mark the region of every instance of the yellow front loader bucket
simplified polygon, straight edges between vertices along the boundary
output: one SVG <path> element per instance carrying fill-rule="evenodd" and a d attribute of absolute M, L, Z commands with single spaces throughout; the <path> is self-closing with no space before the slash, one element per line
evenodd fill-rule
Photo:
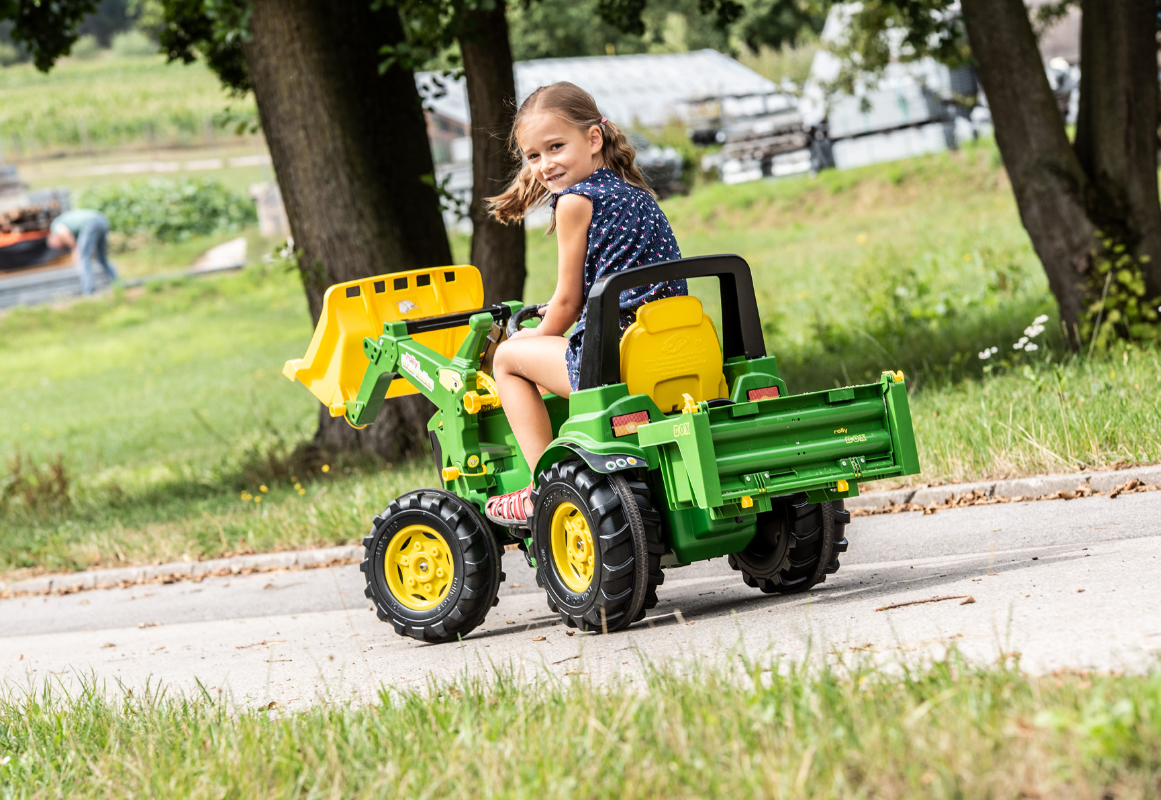
<path fill-rule="evenodd" d="M 368 364 L 363 348 L 363 338 L 380 336 L 385 322 L 416 319 L 481 308 L 483 301 L 482 278 L 475 266 L 459 265 L 387 274 L 333 285 L 326 292 L 321 316 L 305 357 L 287 361 L 282 372 L 291 380 L 300 380 L 336 417 L 345 414 L 344 402 L 356 398 Z M 470 329 L 466 326 L 415 334 L 415 340 L 451 359 Z M 385 396 L 389 398 L 416 393 L 417 389 L 405 380 L 395 379 Z"/>

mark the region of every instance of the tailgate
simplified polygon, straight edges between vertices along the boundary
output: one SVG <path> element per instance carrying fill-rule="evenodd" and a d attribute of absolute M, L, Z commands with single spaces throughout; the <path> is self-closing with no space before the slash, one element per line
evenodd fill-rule
<path fill-rule="evenodd" d="M 695 412 L 676 415 L 638 427 L 640 445 L 656 449 L 670 507 L 708 509 L 714 520 L 769 510 L 771 498 L 805 491 L 813 502 L 857 495 L 859 482 L 918 473 L 919 463 L 903 375 L 885 372 L 878 383 L 709 408 L 704 402 Z"/>

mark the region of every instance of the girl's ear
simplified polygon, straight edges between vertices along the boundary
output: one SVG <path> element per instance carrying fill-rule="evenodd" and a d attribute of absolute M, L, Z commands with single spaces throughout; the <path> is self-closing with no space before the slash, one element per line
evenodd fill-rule
<path fill-rule="evenodd" d="M 604 136 L 599 125 L 590 126 L 589 133 L 590 151 L 594 156 L 603 150 L 604 142 Z"/>

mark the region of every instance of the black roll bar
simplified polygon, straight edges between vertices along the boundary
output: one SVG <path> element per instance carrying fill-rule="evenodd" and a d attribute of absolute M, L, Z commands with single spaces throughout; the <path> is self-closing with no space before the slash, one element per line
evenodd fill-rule
<path fill-rule="evenodd" d="M 619 346 L 621 335 L 619 321 L 620 293 L 647 284 L 685 278 L 714 277 L 719 278 L 723 331 L 723 352 L 726 359 L 738 356 L 757 358 L 766 354 L 750 268 L 738 255 L 714 255 L 689 258 L 631 268 L 602 278 L 592 285 L 586 307 L 586 326 L 582 345 L 578 391 L 620 382 Z M 737 314 L 728 313 L 730 308 L 736 308 Z"/>

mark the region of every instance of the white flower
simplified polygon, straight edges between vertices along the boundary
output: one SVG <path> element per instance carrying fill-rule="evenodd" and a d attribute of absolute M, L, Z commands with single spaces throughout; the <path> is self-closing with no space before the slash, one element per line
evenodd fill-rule
<path fill-rule="evenodd" d="M 1039 325 L 1048 322 L 1048 315 L 1040 315 L 1033 320 L 1033 324 Z"/>
<path fill-rule="evenodd" d="M 979 360 L 985 360 L 989 359 L 992 354 L 990 349 L 986 349 L 978 353 Z"/>
<path fill-rule="evenodd" d="M 1044 325 L 1035 324 L 1025 329 L 1024 332 L 1026 336 L 1031 338 L 1037 336 L 1044 331 Z"/>
<path fill-rule="evenodd" d="M 1034 351 L 1038 349 L 1038 345 L 1030 342 L 1024 348 L 1025 351 L 1028 352 Z"/>
<path fill-rule="evenodd" d="M 11 761 L 11 756 L 5 756 L 2 758 L 0 758 L 0 766 L 3 766 L 7 764 Z"/>

